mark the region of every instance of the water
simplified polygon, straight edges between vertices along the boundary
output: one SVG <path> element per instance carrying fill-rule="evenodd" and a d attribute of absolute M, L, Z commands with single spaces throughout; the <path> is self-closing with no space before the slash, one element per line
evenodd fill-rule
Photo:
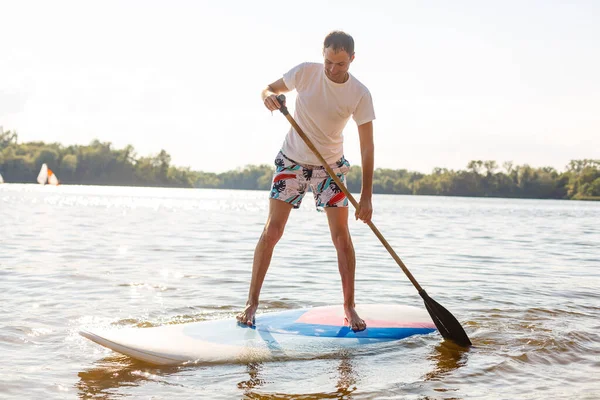
<path fill-rule="evenodd" d="M 77 335 L 80 328 L 120 326 L 156 326 L 233 316 L 245 302 L 253 251 L 267 214 L 267 192 L 70 186 L 48 187 L 10 184 L 0 185 L 0 350 L 4 361 L 0 366 L 0 398 L 182 398 L 319 399 L 323 398 L 392 399 L 600 399 L 600 203 L 582 202 L 374 195 L 374 222 L 427 292 L 460 320 L 475 346 L 466 352 L 445 344 L 437 334 L 310 359 L 255 364 L 211 365 L 159 368 L 120 356 Z M 330 242 L 325 214 L 316 212 L 307 198 L 300 210 L 293 211 L 282 241 L 278 246 L 262 292 L 261 312 L 341 303 L 341 290 L 334 249 Z M 357 303 L 397 303 L 424 307 L 416 291 L 367 226 L 352 219 L 351 228 L 357 254 Z"/>

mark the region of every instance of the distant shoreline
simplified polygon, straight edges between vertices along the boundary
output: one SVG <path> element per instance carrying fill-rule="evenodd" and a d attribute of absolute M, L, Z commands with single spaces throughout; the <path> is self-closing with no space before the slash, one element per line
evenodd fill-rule
<path fill-rule="evenodd" d="M 78 145 L 64 146 L 58 143 L 31 142 L 19 144 L 17 132 L 8 131 L 0 133 L 0 173 L 6 183 L 34 183 L 42 165 L 47 164 L 62 184 L 115 186 L 228 189 L 251 190 L 270 190 L 274 169 L 272 165 L 252 165 L 221 173 L 209 173 L 171 165 L 171 156 L 164 150 L 150 157 L 139 157 L 131 145 L 116 150 L 111 143 L 95 140 L 87 146 Z M 450 170 L 443 168 L 436 168 L 429 174 L 401 169 L 375 169 L 373 180 L 373 194 L 431 195 L 436 196 L 548 199 L 558 199 L 596 201 L 600 200 L 600 159 L 571 160 L 562 173 L 551 167 L 534 168 L 528 165 L 515 165 L 511 162 L 506 162 L 500 167 L 495 160 L 473 160 L 468 162 L 465 170 Z M 361 187 L 362 171 L 360 166 L 352 166 L 347 176 L 347 186 L 352 193 L 360 193 Z"/>

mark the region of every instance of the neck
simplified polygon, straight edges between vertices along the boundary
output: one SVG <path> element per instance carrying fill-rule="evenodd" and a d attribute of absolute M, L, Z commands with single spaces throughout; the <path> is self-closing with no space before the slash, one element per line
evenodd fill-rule
<path fill-rule="evenodd" d="M 328 76 L 326 77 L 336 83 L 341 84 L 347 82 L 349 78 L 349 74 L 347 71 L 341 80 L 337 80 L 332 78 Z"/>

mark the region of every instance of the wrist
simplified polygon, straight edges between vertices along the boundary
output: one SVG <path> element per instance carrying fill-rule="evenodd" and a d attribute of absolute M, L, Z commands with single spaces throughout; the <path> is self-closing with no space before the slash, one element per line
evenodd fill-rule
<path fill-rule="evenodd" d="M 261 96 L 263 100 L 263 101 L 268 97 L 272 95 L 276 95 L 276 94 L 270 86 L 265 87 L 261 93 Z"/>

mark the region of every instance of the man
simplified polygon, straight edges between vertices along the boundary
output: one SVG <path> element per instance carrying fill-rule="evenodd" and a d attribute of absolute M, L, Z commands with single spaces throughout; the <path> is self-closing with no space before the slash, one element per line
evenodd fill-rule
<path fill-rule="evenodd" d="M 333 31 L 325 38 L 323 48 L 324 63 L 304 63 L 295 67 L 262 91 L 263 102 L 270 111 L 278 110 L 281 106 L 275 96 L 296 89 L 297 93 L 294 118 L 344 184 L 345 175 L 349 170 L 349 165 L 343 155 L 343 129 L 351 116 L 357 124 L 360 141 L 362 164 L 362 189 L 358 208 L 354 217 L 367 223 L 372 218 L 372 186 L 374 159 L 373 122 L 375 118 L 371 96 L 367 88 L 347 71 L 355 58 L 353 37 L 343 32 Z M 245 310 L 237 316 L 238 322 L 252 326 L 259 302 L 259 294 L 270 263 L 274 248 L 282 235 L 291 210 L 299 207 L 308 185 L 313 192 L 317 208 L 325 210 L 333 243 L 336 249 L 343 290 L 344 308 L 347 324 L 354 330 L 364 330 L 366 325 L 356 312 L 354 300 L 355 254 L 348 226 L 348 199 L 327 173 L 318 159 L 291 127 L 275 161 L 276 169 L 271 192 L 268 218 L 254 254 L 251 283 Z"/>

